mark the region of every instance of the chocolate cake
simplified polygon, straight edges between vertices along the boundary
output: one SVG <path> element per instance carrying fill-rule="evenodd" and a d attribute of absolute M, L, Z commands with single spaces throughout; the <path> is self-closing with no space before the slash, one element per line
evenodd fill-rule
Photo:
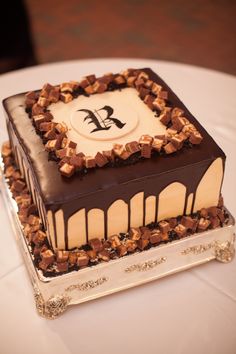
<path fill-rule="evenodd" d="M 162 79 L 150 69 L 130 69 L 118 74 L 107 74 L 97 79 L 95 75 L 90 75 L 77 82 L 73 81 L 54 86 L 47 84 L 40 90 L 15 95 L 4 100 L 10 145 L 5 145 L 6 176 L 12 178 L 11 188 L 18 202 L 20 217 L 27 230 L 27 236 L 39 250 L 42 269 L 46 270 L 55 260 L 55 253 L 63 272 L 68 269 L 68 262 L 83 267 L 98 257 L 103 261 L 132 252 L 188 235 L 195 232 L 217 227 L 223 223 L 225 217 L 220 196 L 224 172 L 225 156 L 216 143 Z M 31 195 L 26 204 L 26 208 L 21 196 Z M 67 260 L 77 251 L 74 263 Z M 16 179 L 17 168 L 20 172 Z M 61 266 L 66 262 L 67 266 Z"/>

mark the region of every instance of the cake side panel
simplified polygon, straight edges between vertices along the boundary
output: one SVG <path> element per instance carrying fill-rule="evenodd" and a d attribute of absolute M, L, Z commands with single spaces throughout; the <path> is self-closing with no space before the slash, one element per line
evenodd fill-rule
<path fill-rule="evenodd" d="M 56 248 L 67 249 L 72 249 L 87 243 L 94 238 L 107 238 L 110 236 L 121 233 L 126 233 L 131 227 L 138 227 L 183 215 L 189 215 L 203 208 L 213 207 L 218 205 L 223 177 L 224 168 L 224 162 L 220 157 L 213 161 L 209 161 L 196 165 L 190 166 L 189 170 L 184 169 L 170 173 L 169 176 L 163 175 L 143 181 L 139 181 L 133 182 L 125 186 L 121 186 L 112 192 L 112 197 L 110 193 L 99 192 L 93 195 L 59 206 L 50 206 L 50 212 L 52 216 L 50 223 L 53 230 L 54 243 Z M 191 172 L 192 178 L 187 178 Z"/>
<path fill-rule="evenodd" d="M 34 173 L 32 170 L 32 166 L 29 162 L 25 153 L 21 146 L 10 121 L 6 115 L 6 122 L 8 134 L 12 150 L 16 164 L 20 171 L 22 177 L 25 181 L 34 203 L 37 208 L 38 213 L 44 228 L 47 232 L 48 240 L 50 245 L 54 246 L 49 231 L 49 227 L 46 212 L 46 208 L 43 201 L 36 183 Z"/>

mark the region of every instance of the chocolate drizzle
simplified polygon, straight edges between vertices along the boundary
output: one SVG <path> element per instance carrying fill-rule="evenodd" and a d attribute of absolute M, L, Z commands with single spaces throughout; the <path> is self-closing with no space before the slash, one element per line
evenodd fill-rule
<path fill-rule="evenodd" d="M 144 196 L 143 201 L 143 222 L 142 226 L 146 225 L 145 224 L 145 220 L 146 210 L 146 199 Z"/>
<path fill-rule="evenodd" d="M 108 213 L 106 209 L 104 212 L 104 231 L 105 229 L 104 233 L 104 237 L 107 238 L 108 234 L 107 236 L 107 229 L 108 225 L 107 221 L 108 217 Z"/>
<path fill-rule="evenodd" d="M 158 208 L 159 199 L 159 195 L 156 196 L 155 211 L 155 221 L 154 219 L 155 223 L 157 222 Z"/>
<path fill-rule="evenodd" d="M 56 222 L 55 218 L 55 214 L 53 211 L 52 215 L 53 219 L 53 225 L 55 237 L 55 246 L 57 250 L 58 247 L 58 242 L 57 233 Z"/>
<path fill-rule="evenodd" d="M 131 210 L 130 203 L 130 199 L 128 202 L 128 229 L 130 229 L 131 225 L 130 220 Z"/>
<path fill-rule="evenodd" d="M 88 238 L 88 212 L 86 208 L 85 211 L 85 222 L 86 236 L 86 241 L 88 244 L 89 239 Z M 66 222 L 68 223 L 68 218 Z"/>

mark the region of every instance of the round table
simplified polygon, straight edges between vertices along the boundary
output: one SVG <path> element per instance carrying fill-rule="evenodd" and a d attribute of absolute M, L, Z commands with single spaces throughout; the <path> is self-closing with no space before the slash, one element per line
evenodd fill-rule
<path fill-rule="evenodd" d="M 13 232 L 0 194 L 1 255 L 0 260 L 0 317 L 2 321 L 0 335 L 0 352 L 4 354 L 22 353 L 26 354 L 49 353 L 65 354 L 70 353 L 95 353 L 114 354 L 119 353 L 176 354 L 183 353 L 232 354 L 236 352 L 236 278 L 235 274 L 236 260 L 227 264 L 222 264 L 215 261 L 132 289 L 69 308 L 62 316 L 53 321 L 40 318 L 36 312 L 32 289 L 22 258 L 15 241 Z M 129 59 L 90 59 L 42 65 L 0 75 L 0 95 L 1 99 L 17 93 L 42 87 L 45 82 L 55 84 L 65 81 L 78 79 L 84 75 L 92 73 L 99 75 L 108 72 L 116 72 L 130 67 L 139 68 L 150 67 L 162 77 L 214 138 L 227 155 L 226 169 L 223 187 L 223 193 L 226 206 L 236 216 L 236 204 L 234 199 L 236 195 L 236 96 L 236 78 L 229 75 L 197 67 L 161 61 Z M 7 139 L 3 112 L 0 121 L 0 143 Z"/>

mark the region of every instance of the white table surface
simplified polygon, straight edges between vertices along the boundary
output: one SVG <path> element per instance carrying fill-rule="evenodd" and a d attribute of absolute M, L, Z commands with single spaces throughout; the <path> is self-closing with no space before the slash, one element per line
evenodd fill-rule
<path fill-rule="evenodd" d="M 166 354 L 178 353 L 236 354 L 236 259 L 228 264 L 222 264 L 215 261 L 142 286 L 70 308 L 60 317 L 53 321 L 43 319 L 36 313 L 31 285 L 19 251 L 0 194 L 0 320 L 0 354 L 25 354 L 50 353 L 62 354 L 73 353 L 101 353 L 108 354 L 125 353 Z M 225 202 L 230 211 L 236 216 L 236 77 L 214 71 L 191 66 L 159 61 L 128 59 L 99 59 L 74 61 L 38 66 L 13 72 L 0 76 L 0 99 L 20 92 L 40 88 L 46 81 L 54 84 L 64 81 L 77 79 L 86 74 L 94 73 L 98 75 L 107 72 L 116 72 L 129 67 L 150 67 L 164 78 L 190 110 L 204 126 L 226 153 L 227 160 L 223 191 Z M 1 112 L 0 123 L 0 142 L 7 139 L 3 115 Z"/>

